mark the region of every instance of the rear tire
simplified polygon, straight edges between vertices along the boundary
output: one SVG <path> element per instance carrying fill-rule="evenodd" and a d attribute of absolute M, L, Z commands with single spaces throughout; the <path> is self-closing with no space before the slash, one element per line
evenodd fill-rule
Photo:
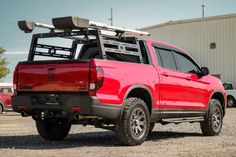
<path fill-rule="evenodd" d="M 230 108 L 235 106 L 235 99 L 231 96 L 229 96 L 227 100 L 227 107 L 229 107 Z"/>
<path fill-rule="evenodd" d="M 61 119 L 49 119 L 45 120 L 37 120 L 36 122 L 36 126 L 39 134 L 44 140 L 53 141 L 60 141 L 64 139 L 68 134 L 70 130 L 71 126 L 71 124 L 69 124 L 67 120 Z"/>
<path fill-rule="evenodd" d="M 142 144 L 147 137 L 149 130 L 150 121 L 148 109 L 145 102 L 141 99 L 137 98 L 129 98 L 125 101 L 124 106 L 124 108 L 123 113 L 119 122 L 117 123 L 116 128 L 116 134 L 119 141 L 124 145 L 133 146 Z"/>
<path fill-rule="evenodd" d="M 207 115 L 205 116 L 205 120 L 202 122 L 200 124 L 203 135 L 208 136 L 214 136 L 218 135 L 221 131 L 222 126 L 223 122 L 223 110 L 220 101 L 215 99 L 211 99 L 209 105 Z"/>

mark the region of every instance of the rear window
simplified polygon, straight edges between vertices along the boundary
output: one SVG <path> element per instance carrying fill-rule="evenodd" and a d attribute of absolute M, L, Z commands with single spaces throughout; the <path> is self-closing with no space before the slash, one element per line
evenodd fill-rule
<path fill-rule="evenodd" d="M 85 60 L 97 59 L 101 59 L 102 57 L 100 52 L 99 49 L 96 44 L 86 44 L 88 45 L 84 45 L 81 50 L 79 54 L 78 59 Z"/>
<path fill-rule="evenodd" d="M 78 59 L 83 60 L 100 59 L 102 59 L 102 56 L 98 47 L 97 48 L 97 44 L 87 44 L 82 47 L 78 57 Z M 114 53 L 106 52 L 107 60 L 111 60 L 118 61 L 128 62 L 139 63 L 140 61 L 139 56 L 130 55 L 126 54 Z"/>

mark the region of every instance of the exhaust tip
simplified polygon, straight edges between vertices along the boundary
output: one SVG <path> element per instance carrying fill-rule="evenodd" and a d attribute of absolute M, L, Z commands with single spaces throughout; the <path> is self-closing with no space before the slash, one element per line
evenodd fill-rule
<path fill-rule="evenodd" d="M 77 120 L 78 121 L 80 117 L 79 113 L 77 112 L 75 112 L 73 116 L 74 120 Z"/>

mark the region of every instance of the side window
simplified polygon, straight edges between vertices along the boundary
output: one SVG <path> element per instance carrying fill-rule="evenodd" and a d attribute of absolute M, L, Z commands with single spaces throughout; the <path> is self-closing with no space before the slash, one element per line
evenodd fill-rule
<path fill-rule="evenodd" d="M 233 90 L 233 85 L 229 83 L 224 83 L 223 85 L 225 89 L 226 90 Z"/>
<path fill-rule="evenodd" d="M 157 64 L 162 67 L 163 67 L 162 61 L 160 57 L 160 55 L 157 48 L 154 47 L 155 53 L 156 58 L 158 63 Z"/>
<path fill-rule="evenodd" d="M 155 50 L 157 58 L 159 65 L 163 67 L 164 68 L 173 70 L 177 70 L 175 61 L 173 56 L 172 51 L 164 49 L 156 49 L 155 47 Z"/>
<path fill-rule="evenodd" d="M 195 64 L 191 59 L 186 56 L 176 52 L 174 54 L 176 59 L 178 63 L 179 69 L 179 71 L 188 73 L 192 73 L 197 74 L 199 73 L 199 69 L 197 65 L 195 65 Z"/>

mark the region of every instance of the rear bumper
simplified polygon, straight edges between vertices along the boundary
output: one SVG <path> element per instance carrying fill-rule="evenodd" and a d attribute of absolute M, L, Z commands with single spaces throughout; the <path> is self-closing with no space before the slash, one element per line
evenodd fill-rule
<path fill-rule="evenodd" d="M 46 94 L 29 94 L 27 95 L 22 95 L 12 96 L 12 107 L 14 112 L 19 112 L 19 113 L 23 111 L 27 114 L 29 115 L 33 115 L 35 111 L 44 111 L 48 112 L 51 111 L 61 113 L 63 117 L 68 117 L 72 116 L 75 112 L 77 112 L 82 115 L 87 115 L 96 116 L 108 119 L 112 119 L 113 120 L 118 118 L 120 114 L 122 109 L 122 105 L 103 104 L 99 102 L 99 101 L 96 97 L 92 97 L 87 94 L 58 94 L 58 103 L 57 105 L 53 104 L 53 105 L 46 104 L 47 98 Z"/>

